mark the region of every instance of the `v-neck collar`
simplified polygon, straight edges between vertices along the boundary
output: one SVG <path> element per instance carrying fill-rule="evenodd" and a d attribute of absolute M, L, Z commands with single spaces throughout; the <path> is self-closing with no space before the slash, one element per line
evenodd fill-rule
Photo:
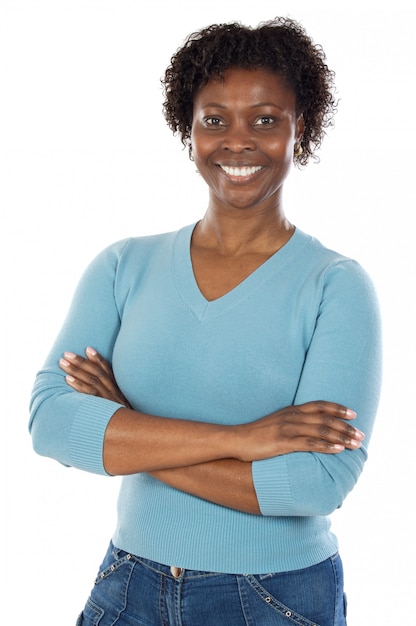
<path fill-rule="evenodd" d="M 191 238 L 196 222 L 184 227 L 177 232 L 173 245 L 173 270 L 174 278 L 179 295 L 186 305 L 200 321 L 222 314 L 237 304 L 251 294 L 285 266 L 296 253 L 302 240 L 307 239 L 307 236 L 297 229 L 285 244 L 240 283 L 224 295 L 214 300 L 207 300 L 200 290 L 194 274 L 191 256 Z"/>

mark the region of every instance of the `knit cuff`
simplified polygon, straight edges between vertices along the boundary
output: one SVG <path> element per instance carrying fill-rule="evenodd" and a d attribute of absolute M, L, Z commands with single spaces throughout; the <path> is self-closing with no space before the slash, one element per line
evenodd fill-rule
<path fill-rule="evenodd" d="M 259 505 L 262 515 L 267 516 L 278 516 L 291 515 L 293 510 L 293 498 L 289 478 L 287 455 L 284 455 L 259 461 L 252 462 L 252 475 L 255 489 Z"/>
<path fill-rule="evenodd" d="M 93 396 L 86 395 L 84 400 L 78 410 L 73 423 L 70 438 L 70 443 L 71 465 L 80 469 L 102 475 L 108 475 L 103 464 L 103 446 L 106 429 L 111 418 L 117 410 L 124 405 L 115 402 Z"/>

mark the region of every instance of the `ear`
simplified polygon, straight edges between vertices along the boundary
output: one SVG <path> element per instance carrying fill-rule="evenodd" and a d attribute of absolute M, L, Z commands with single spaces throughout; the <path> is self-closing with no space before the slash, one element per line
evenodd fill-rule
<path fill-rule="evenodd" d="M 296 143 L 300 144 L 304 133 L 305 126 L 304 121 L 303 114 L 302 114 L 297 118 L 296 139 Z"/>

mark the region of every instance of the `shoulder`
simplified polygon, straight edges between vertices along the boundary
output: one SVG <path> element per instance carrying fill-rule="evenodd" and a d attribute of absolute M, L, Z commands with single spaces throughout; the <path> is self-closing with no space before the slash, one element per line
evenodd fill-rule
<path fill-rule="evenodd" d="M 111 244 L 102 250 L 99 255 L 104 255 L 114 256 L 120 259 L 125 257 L 141 255 L 149 253 L 169 247 L 172 243 L 177 235 L 177 231 L 158 234 L 131 237 L 119 240 Z"/>
<path fill-rule="evenodd" d="M 309 258 L 312 263 L 325 268 L 340 263 L 353 261 L 354 260 L 337 251 L 322 244 L 320 240 L 313 236 L 299 229 L 296 229 L 295 234 L 297 246 L 299 254 Z"/>
<path fill-rule="evenodd" d="M 378 305 L 378 299 L 373 281 L 369 274 L 360 262 L 322 244 L 318 239 L 299 230 L 297 234 L 299 248 L 297 260 L 299 266 L 305 268 L 303 273 L 304 283 L 309 285 L 309 289 L 313 289 L 317 298 L 321 303 L 336 302 L 347 308 L 358 306 L 369 307 L 377 311 Z"/>
<path fill-rule="evenodd" d="M 133 266 L 137 268 L 150 261 L 158 256 L 165 256 L 172 248 L 179 234 L 191 228 L 192 227 L 184 227 L 183 229 L 163 233 L 125 238 L 112 243 L 100 251 L 92 261 L 92 265 L 108 265 L 117 270 L 124 269 Z"/>
<path fill-rule="evenodd" d="M 166 264 L 166 259 L 170 258 L 169 251 L 173 246 L 178 231 L 165 233 L 132 237 L 118 240 L 108 245 L 96 254 L 87 265 L 81 277 L 79 288 L 85 290 L 85 284 L 90 290 L 92 284 L 96 290 L 103 285 L 129 285 L 132 280 L 140 280 L 148 270 L 157 271 L 162 267 L 160 260 Z"/>
<path fill-rule="evenodd" d="M 299 230 L 297 232 L 299 252 L 299 256 L 303 257 L 302 262 L 307 262 L 308 267 L 321 274 L 324 279 L 337 275 L 341 277 L 346 276 L 356 277 L 357 280 L 371 281 L 370 277 L 365 269 L 358 261 L 322 244 L 318 239 Z"/>

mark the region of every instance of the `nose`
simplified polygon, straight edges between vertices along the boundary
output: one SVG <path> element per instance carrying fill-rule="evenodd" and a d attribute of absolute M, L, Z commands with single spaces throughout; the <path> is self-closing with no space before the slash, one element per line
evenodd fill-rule
<path fill-rule="evenodd" d="M 226 132 L 223 137 L 222 148 L 236 153 L 246 151 L 252 151 L 256 149 L 256 142 L 250 127 L 242 124 L 233 124 L 228 127 Z"/>

